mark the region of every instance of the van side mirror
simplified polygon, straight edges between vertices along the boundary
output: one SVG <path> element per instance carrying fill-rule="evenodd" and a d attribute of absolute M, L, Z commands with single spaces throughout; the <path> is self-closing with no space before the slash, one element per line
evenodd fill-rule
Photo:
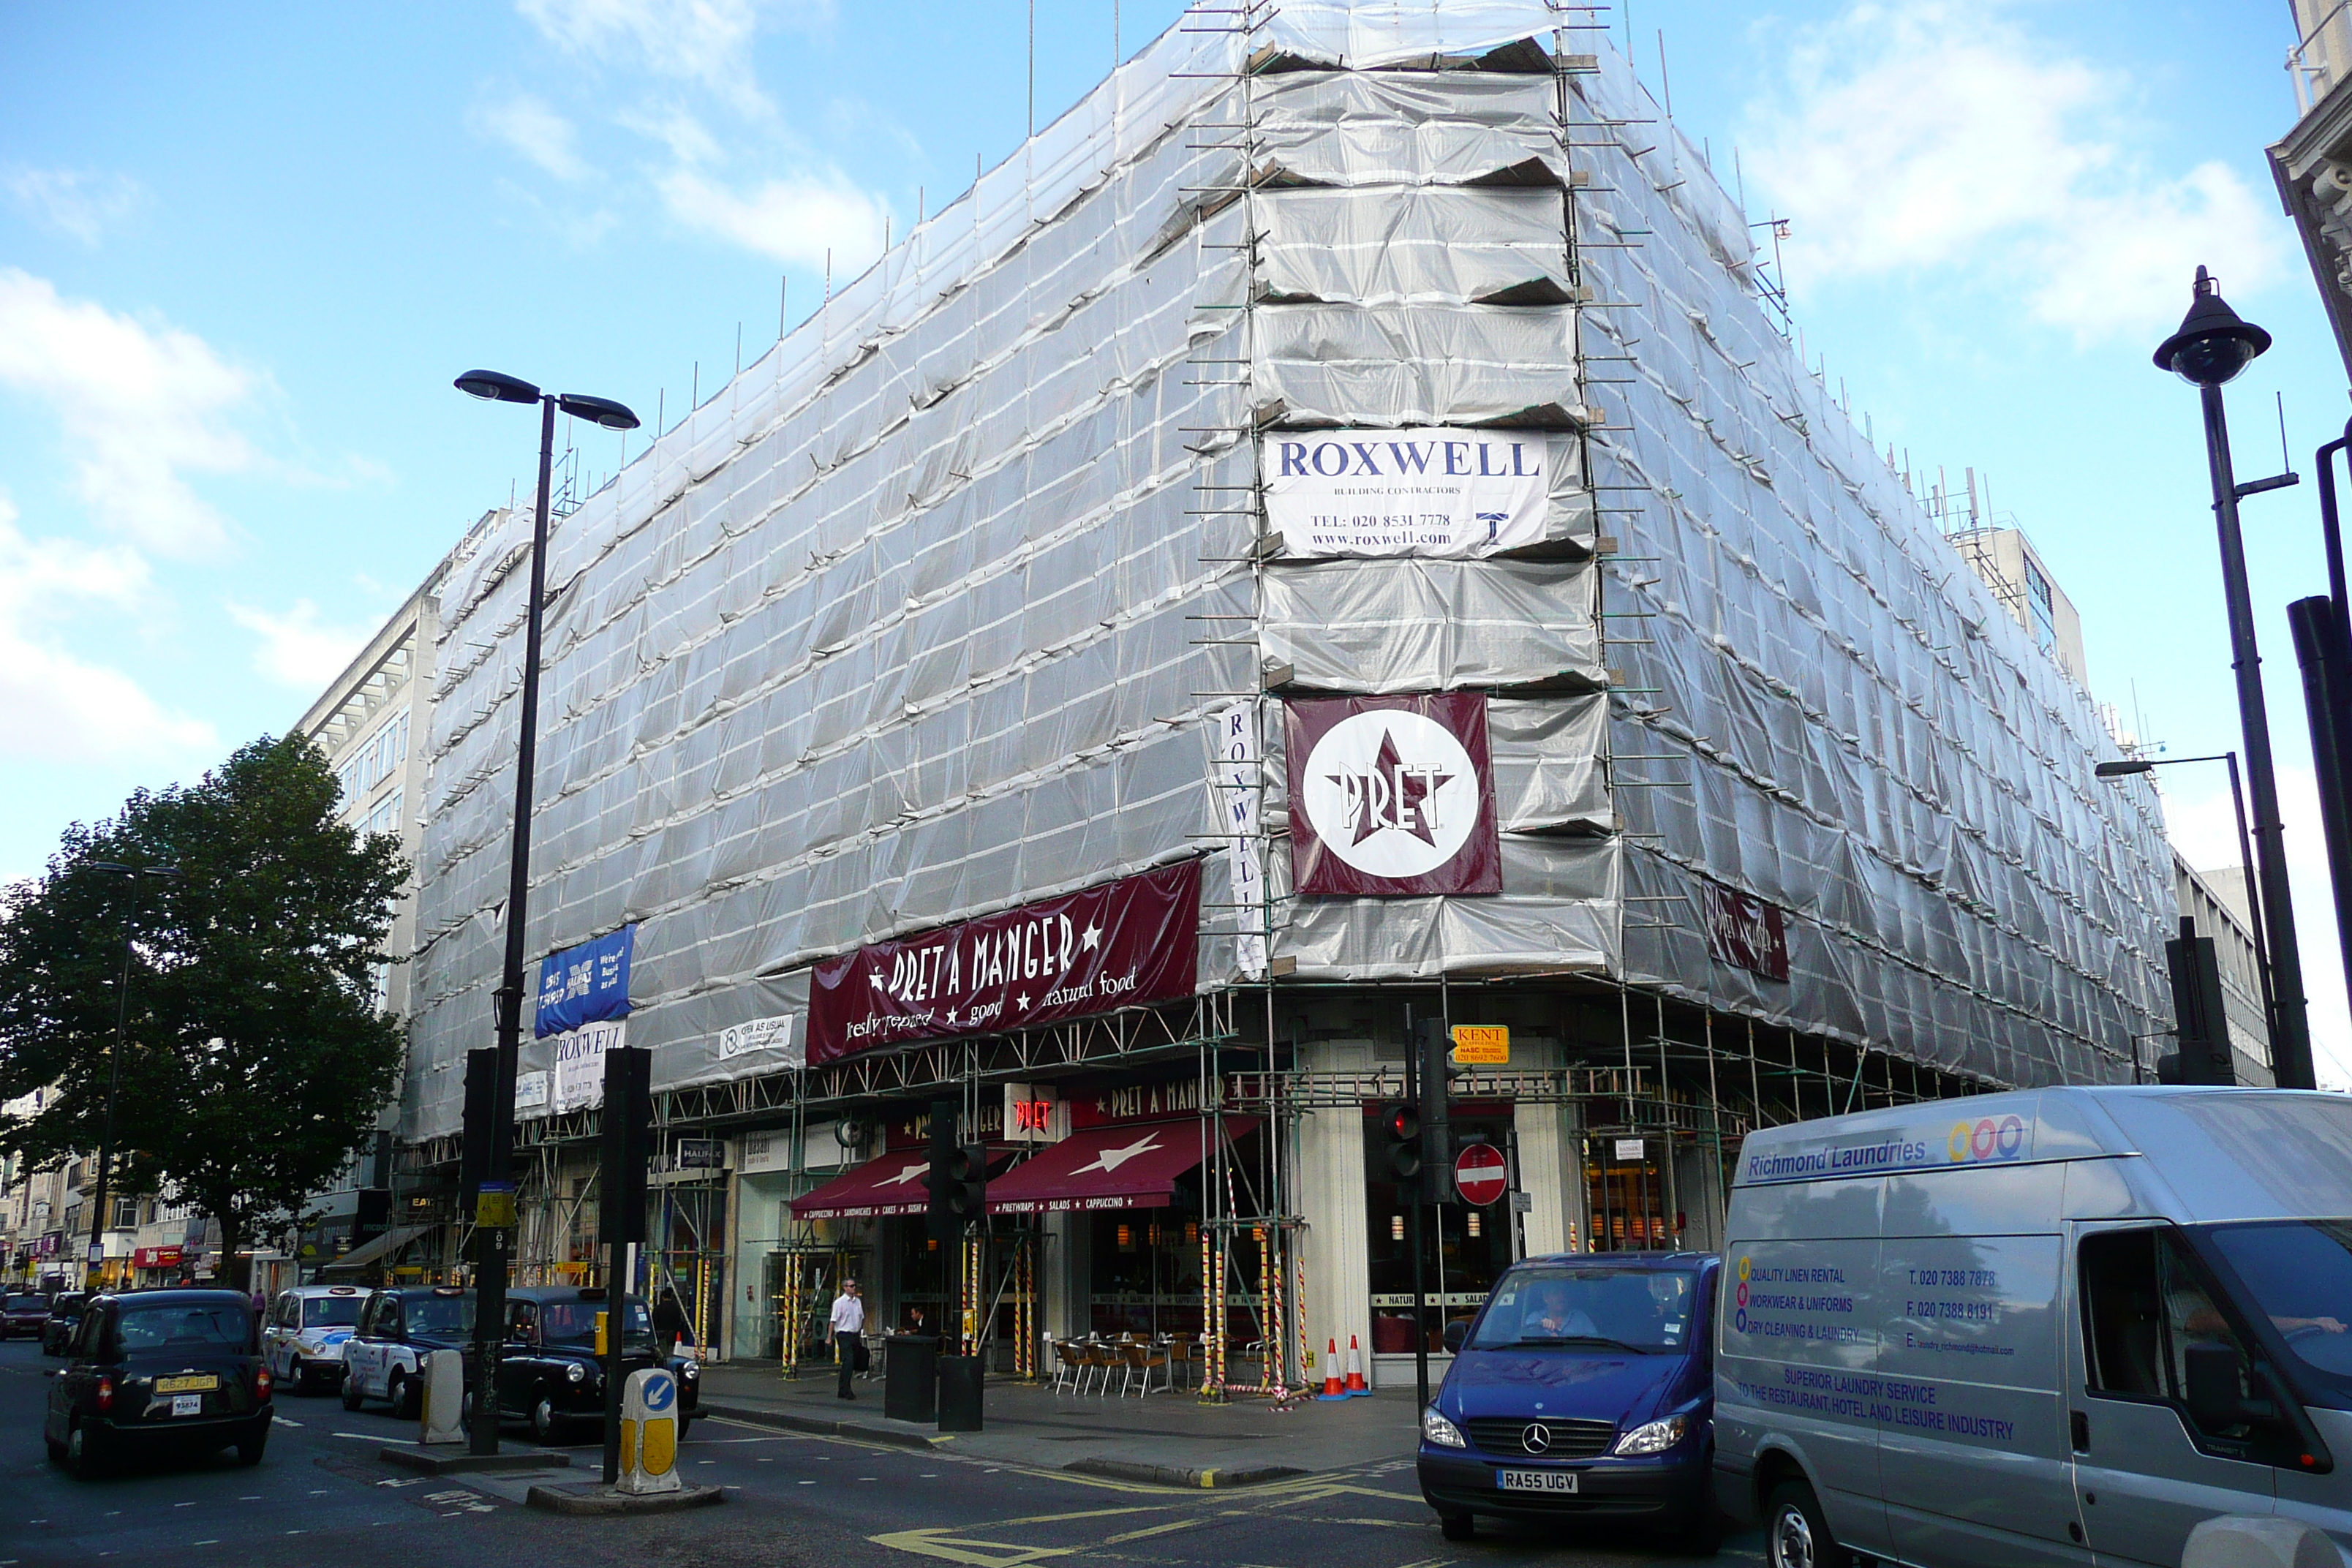
<path fill-rule="evenodd" d="M 2271 1401 L 2247 1398 L 2242 1391 L 2240 1356 L 2233 1347 L 2215 1341 L 2190 1343 L 2184 1351 L 2186 1400 L 2190 1415 L 2201 1426 L 2217 1431 L 2254 1421 L 2273 1419 L 2276 1413 Z"/>
<path fill-rule="evenodd" d="M 1470 1325 L 1468 1320 L 1457 1319 L 1447 1322 L 1443 1329 L 1442 1339 L 1446 1352 L 1459 1354 L 1467 1338 Z"/>

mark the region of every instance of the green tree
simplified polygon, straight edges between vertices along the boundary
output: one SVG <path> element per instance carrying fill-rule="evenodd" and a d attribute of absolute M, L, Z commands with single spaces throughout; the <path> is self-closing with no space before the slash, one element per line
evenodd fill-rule
<path fill-rule="evenodd" d="M 261 737 L 193 785 L 135 793 L 114 819 L 68 827 L 45 874 L 0 894 L 0 1100 L 47 1089 L 37 1112 L 0 1121 L 0 1141 L 46 1167 L 98 1150 L 106 1112 L 126 921 L 133 922 L 129 1023 L 116 1093 L 113 1193 L 129 1194 L 168 1184 L 221 1225 L 225 1279 L 245 1287 L 238 1251 L 263 1226 L 290 1222 L 344 1170 L 397 1088 L 403 1048 L 401 1027 L 373 1007 L 372 981 L 405 869 L 393 835 L 361 836 L 337 821 L 339 786 L 319 749 L 307 739 Z M 126 877 L 97 867 L 178 867 L 178 879 Z"/>

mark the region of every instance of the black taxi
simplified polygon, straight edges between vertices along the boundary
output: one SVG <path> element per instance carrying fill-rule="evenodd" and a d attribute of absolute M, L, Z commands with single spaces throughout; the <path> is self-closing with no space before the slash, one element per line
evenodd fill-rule
<path fill-rule="evenodd" d="M 552 1444 L 575 1428 L 601 1425 L 605 1406 L 603 1364 L 598 1355 L 598 1320 L 609 1310 L 607 1292 L 596 1287 L 533 1287 L 509 1291 L 506 1331 L 498 1373 L 499 1413 L 502 1418 L 526 1420 L 539 1443 Z M 680 1437 L 697 1413 L 699 1367 L 692 1358 L 676 1357 L 662 1363 L 655 1343 L 650 1311 L 642 1297 L 625 1298 L 622 1344 L 624 1374 L 665 1363 L 677 1377 Z"/>
<path fill-rule="evenodd" d="M 68 1350 L 67 1367 L 52 1375 L 43 1435 L 49 1458 L 84 1477 L 102 1471 L 131 1455 L 166 1449 L 212 1453 L 233 1445 L 242 1464 L 259 1463 L 273 1419 L 271 1377 L 262 1359 L 257 1316 L 247 1298 L 235 1290 L 190 1289 L 125 1292 L 89 1298 Z"/>

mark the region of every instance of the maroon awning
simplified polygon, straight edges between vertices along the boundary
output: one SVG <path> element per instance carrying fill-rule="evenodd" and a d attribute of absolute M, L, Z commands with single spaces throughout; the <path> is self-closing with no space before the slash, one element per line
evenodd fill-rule
<path fill-rule="evenodd" d="M 1024 1214 L 1072 1210 L 1163 1207 L 1172 1200 L 1174 1180 L 1203 1161 L 1211 1147 L 1205 1121 L 1196 1117 L 1178 1121 L 1095 1128 L 1076 1133 L 989 1182 L 988 1207 L 993 1213 Z M 1256 1127 L 1256 1118 L 1230 1116 L 1220 1119 L 1229 1142 Z"/>
<path fill-rule="evenodd" d="M 929 1168 L 926 1150 L 919 1148 L 883 1155 L 790 1202 L 793 1216 L 800 1219 L 860 1217 L 924 1214 L 928 1205 L 929 1192 L 923 1179 Z"/>

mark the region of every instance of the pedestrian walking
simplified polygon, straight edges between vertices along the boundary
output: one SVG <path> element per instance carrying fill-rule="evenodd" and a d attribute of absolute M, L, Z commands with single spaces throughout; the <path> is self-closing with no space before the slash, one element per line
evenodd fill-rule
<path fill-rule="evenodd" d="M 683 1341 L 690 1346 L 695 1344 L 689 1319 L 675 1289 L 665 1289 L 654 1310 L 653 1320 L 656 1339 L 665 1363 L 672 1357 L 678 1343 Z"/>
<path fill-rule="evenodd" d="M 832 1304 L 830 1323 L 839 1371 L 837 1398 L 855 1399 L 851 1385 L 852 1374 L 862 1368 L 866 1359 L 863 1333 L 865 1312 L 858 1284 L 854 1279 L 844 1279 L 840 1292 Z"/>

